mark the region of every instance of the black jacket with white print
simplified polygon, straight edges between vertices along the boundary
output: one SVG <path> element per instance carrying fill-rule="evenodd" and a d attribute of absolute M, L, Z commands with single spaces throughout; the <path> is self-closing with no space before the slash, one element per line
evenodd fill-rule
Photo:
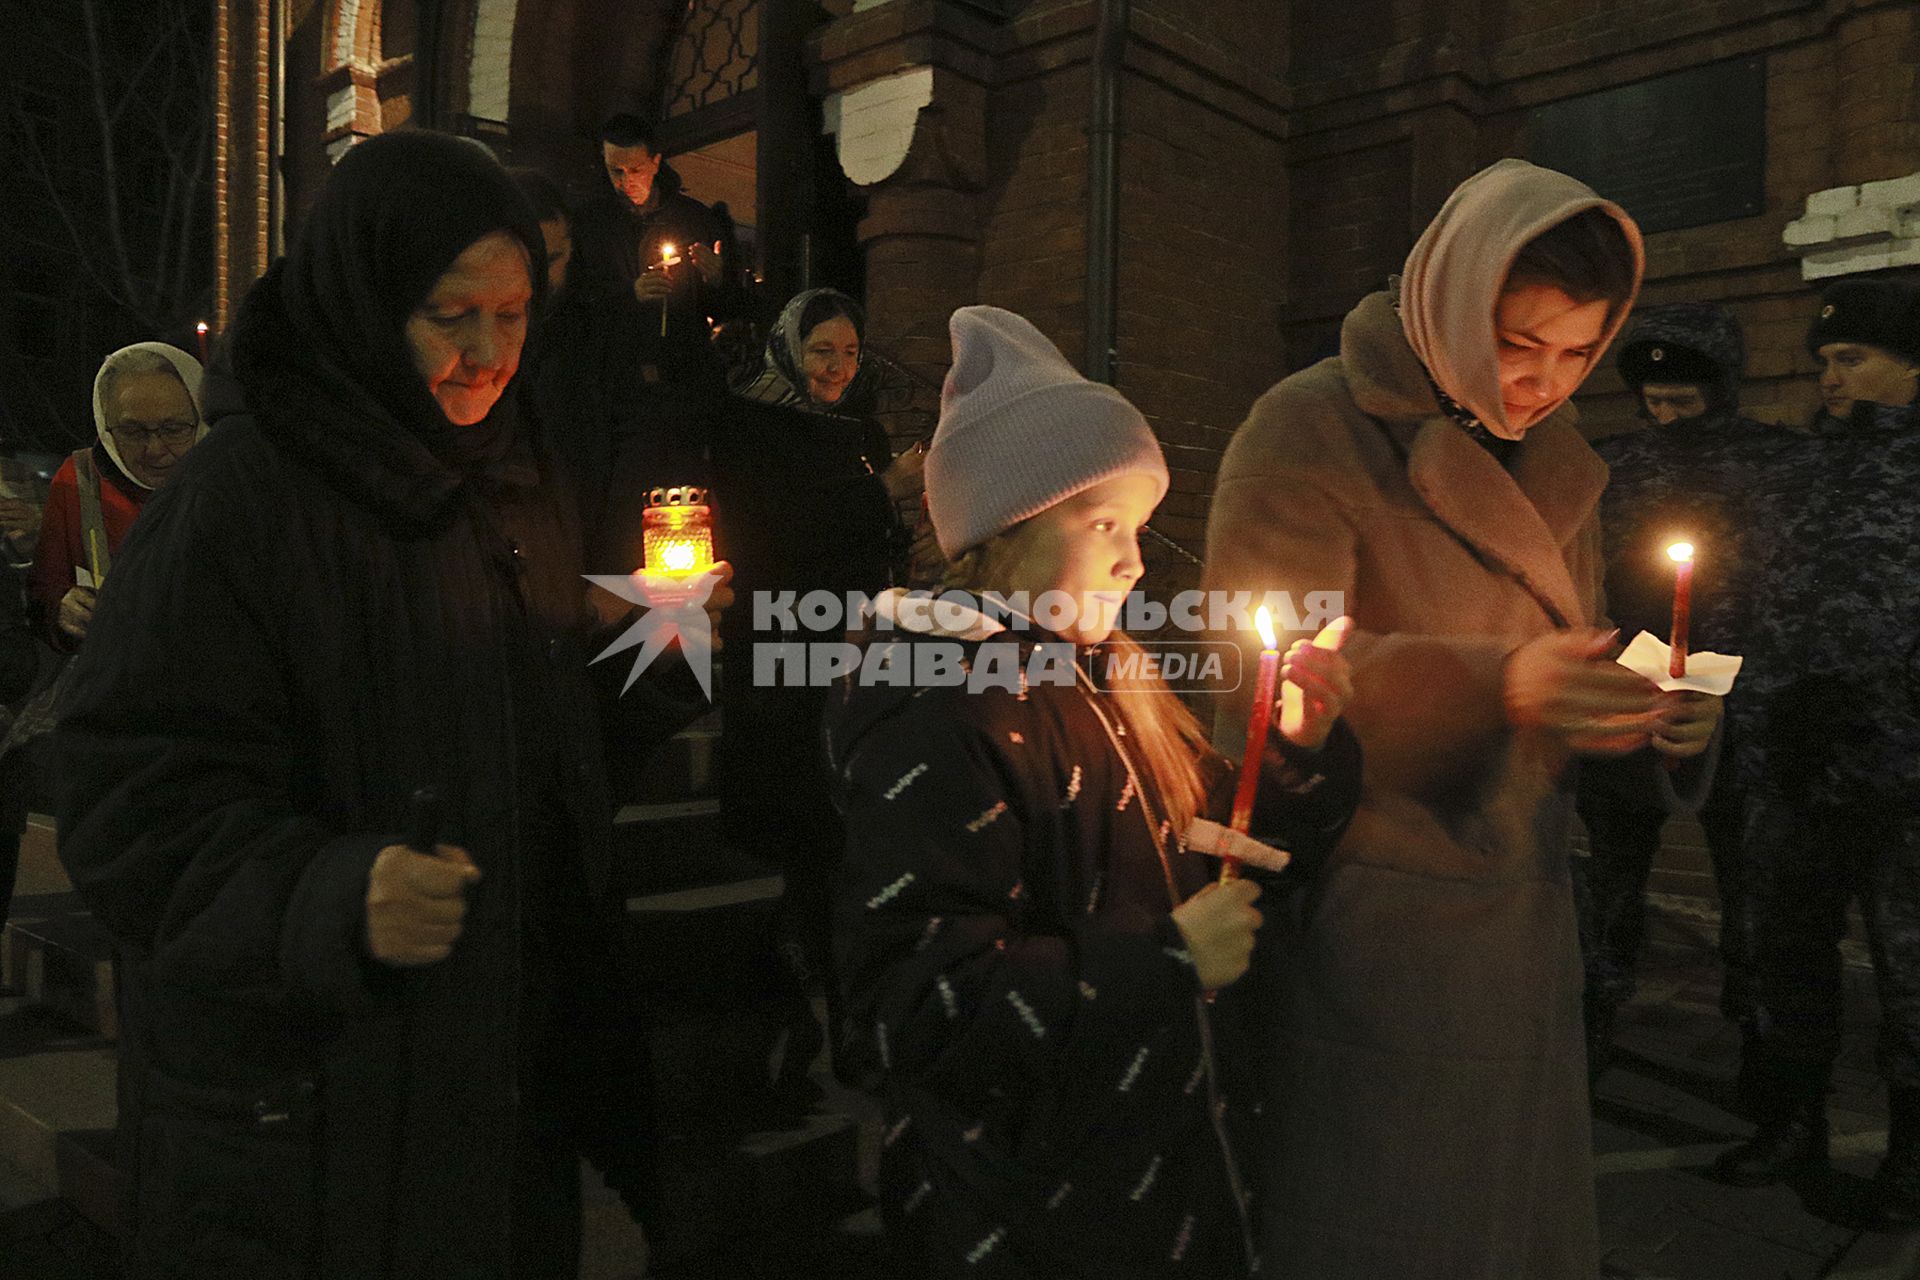
<path fill-rule="evenodd" d="M 836 952 L 853 1019 L 871 1029 L 888 1103 L 881 1180 L 885 1224 L 912 1275 L 1052 1279 L 1246 1275 L 1255 1269 L 1243 1187 L 1227 1135 L 1240 1121 L 1215 1057 L 1216 1021 L 1230 1018 L 1230 1000 L 1209 1006 L 1170 910 L 1212 880 L 1218 867 L 1166 830 L 1157 796 L 1142 796 L 1116 707 L 1085 678 L 1086 653 L 1073 684 L 914 688 L 846 676 L 830 696 L 826 732 L 848 830 L 848 854 L 836 891 Z M 1297 857 L 1274 891 L 1323 858 L 1344 831 L 1360 792 L 1359 746 L 1343 723 L 1319 753 L 1303 754 L 1272 735 L 1251 834 Z M 1036 646 L 980 617 L 908 621 L 895 594 L 880 601 L 897 630 L 872 634 L 902 665 L 942 645 L 980 671 L 992 646 L 1026 664 Z M 1225 821 L 1235 770 L 1209 755 L 1210 816 Z"/>

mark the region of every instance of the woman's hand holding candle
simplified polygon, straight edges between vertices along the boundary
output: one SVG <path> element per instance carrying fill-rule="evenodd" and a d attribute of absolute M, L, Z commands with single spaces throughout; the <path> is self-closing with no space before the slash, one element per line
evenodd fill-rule
<path fill-rule="evenodd" d="M 1698 691 L 1682 690 L 1661 694 L 1662 705 L 1659 718 L 1652 732 L 1651 743 L 1655 750 L 1673 760 L 1690 758 L 1705 752 L 1721 718 L 1724 705 L 1722 698 Z"/>
<path fill-rule="evenodd" d="M 97 592 L 94 588 L 75 585 L 66 592 L 59 604 L 57 622 L 60 630 L 76 643 L 84 641 L 97 599 Z"/>
<path fill-rule="evenodd" d="M 1560 737 L 1569 749 L 1584 755 L 1621 756 L 1646 745 L 1662 714 L 1661 694 L 1652 682 L 1613 661 L 1618 633 L 1586 629 L 1547 632 L 1518 647 L 1506 659 L 1503 681 L 1503 700 L 1508 722 L 1517 728 L 1542 730 Z"/>
<path fill-rule="evenodd" d="M 1322 629 L 1311 641 L 1299 640 L 1287 651 L 1280 673 L 1283 680 L 1280 707 L 1280 731 L 1293 745 L 1308 750 L 1318 750 L 1326 741 L 1334 725 L 1353 696 L 1351 666 L 1340 651 L 1352 629 L 1352 619 L 1343 616 Z"/>
<path fill-rule="evenodd" d="M 722 560 L 715 563 L 709 571 L 718 575 L 704 606 L 709 619 L 712 650 L 717 652 L 724 647 L 720 627 L 723 612 L 735 603 L 735 594 L 730 585 L 733 574 L 732 566 L 728 561 Z"/>

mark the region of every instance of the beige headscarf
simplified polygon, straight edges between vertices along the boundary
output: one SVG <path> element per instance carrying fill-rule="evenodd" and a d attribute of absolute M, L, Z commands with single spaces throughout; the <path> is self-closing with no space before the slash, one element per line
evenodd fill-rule
<path fill-rule="evenodd" d="M 206 433 L 207 429 L 202 393 L 203 370 L 199 362 L 183 350 L 168 344 L 156 342 L 141 342 L 119 349 L 105 359 L 94 380 L 92 404 L 97 436 L 118 469 L 129 481 L 143 488 L 152 488 L 137 478 L 124 462 L 109 428 L 102 393 L 109 380 L 109 372 L 139 353 L 154 355 L 164 358 L 179 376 L 193 403 L 199 425 L 195 438 L 196 444 Z"/>
<path fill-rule="evenodd" d="M 1520 251 L 1543 232 L 1590 208 L 1603 208 L 1618 221 L 1632 249 L 1635 294 L 1645 266 L 1641 233 L 1626 212 L 1572 177 L 1516 159 L 1502 159 L 1460 184 L 1412 248 L 1402 272 L 1399 302 L 1403 328 L 1410 345 L 1443 391 L 1501 439 L 1521 438 L 1507 423 L 1500 389 L 1493 317 L 1499 294 Z M 1631 311 L 1631 297 L 1616 309 L 1602 338 L 1590 356 L 1581 381 L 1591 372 Z"/>

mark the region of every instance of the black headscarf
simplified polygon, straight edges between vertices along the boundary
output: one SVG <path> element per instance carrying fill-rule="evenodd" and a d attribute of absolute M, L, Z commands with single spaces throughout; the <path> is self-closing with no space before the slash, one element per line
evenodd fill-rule
<path fill-rule="evenodd" d="M 404 331 L 407 318 L 461 253 L 488 234 L 505 230 L 526 246 L 535 313 L 543 300 L 545 248 L 535 216 L 506 169 L 477 141 L 409 129 L 379 136 L 353 147 L 335 168 L 288 254 L 249 294 L 234 328 L 234 368 L 254 412 L 287 428 L 362 497 L 425 518 L 421 505 L 438 506 L 467 473 L 497 466 L 516 445 L 515 396 L 504 393 L 484 422 L 459 428 L 448 422 L 414 366 Z M 324 417 L 323 431 L 308 424 Z"/>

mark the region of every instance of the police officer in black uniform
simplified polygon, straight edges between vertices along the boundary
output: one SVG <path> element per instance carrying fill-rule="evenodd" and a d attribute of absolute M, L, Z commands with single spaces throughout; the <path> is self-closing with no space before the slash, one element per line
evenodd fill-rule
<path fill-rule="evenodd" d="M 1859 902 L 1867 927 L 1882 1011 L 1878 1064 L 1890 1090 L 1890 1148 L 1876 1180 L 1876 1208 L 1885 1226 L 1920 1223 L 1920 667 L 1920 418 L 1913 403 L 1920 380 L 1920 290 L 1887 280 L 1858 278 L 1829 287 L 1808 336 L 1808 348 L 1823 365 L 1824 411 L 1805 440 L 1773 460 L 1755 496 L 1765 512 L 1766 540 L 1753 574 L 1753 656 L 1741 679 L 1749 688 L 1739 766 L 1751 791 L 1746 847 L 1751 866 L 1757 1038 L 1746 1098 L 1759 1130 L 1716 1162 L 1718 1176 L 1736 1185 L 1762 1185 L 1827 1159 L 1825 1098 L 1842 1038 L 1842 966 L 1839 948 L 1850 900 Z"/>
<path fill-rule="evenodd" d="M 1747 595 L 1748 495 L 1765 460 L 1799 437 L 1792 431 L 1741 416 L 1738 390 L 1746 352 L 1739 323 L 1726 307 L 1708 302 L 1643 307 L 1621 345 L 1616 368 L 1640 399 L 1645 428 L 1601 440 L 1594 445 L 1612 472 L 1602 503 L 1608 611 L 1627 638 L 1642 630 L 1667 637 L 1674 568 L 1665 548 L 1682 539 L 1698 547 L 1692 635 L 1697 649 L 1744 655 L 1752 646 L 1736 605 Z M 1586 982 L 1585 1000 L 1590 1078 L 1597 1079 L 1607 1066 L 1616 1011 L 1634 992 L 1634 968 L 1644 935 L 1644 892 L 1669 813 L 1644 784 L 1644 760 L 1583 761 L 1577 805 L 1590 839 L 1591 857 L 1579 865 Z M 1700 811 L 1721 904 L 1722 1010 L 1751 1040 L 1753 1021 L 1742 837 L 1744 798 L 1736 770 L 1720 769 Z M 1728 717 L 1746 690 L 1738 683 L 1728 700 Z"/>

